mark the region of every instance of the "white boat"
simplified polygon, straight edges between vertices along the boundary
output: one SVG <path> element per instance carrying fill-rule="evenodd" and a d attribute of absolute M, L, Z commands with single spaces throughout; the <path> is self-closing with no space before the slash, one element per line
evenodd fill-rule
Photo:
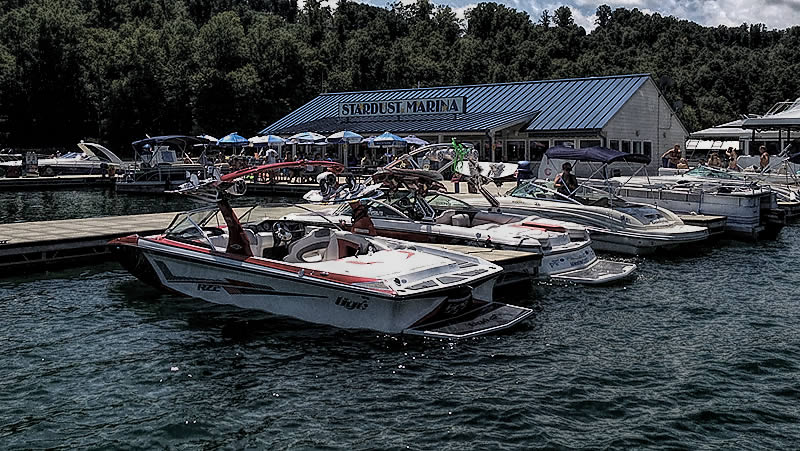
<path fill-rule="evenodd" d="M 583 185 L 572 197 L 564 195 L 543 184 L 530 180 L 525 180 L 502 196 L 495 198 L 502 210 L 507 213 L 534 215 L 553 220 L 577 224 L 588 229 L 594 250 L 631 255 L 648 255 L 663 249 L 671 249 L 696 243 L 707 239 L 709 235 L 707 228 L 685 224 L 677 215 L 665 208 L 627 201 L 602 190 Z M 458 194 L 457 198 L 476 206 L 489 206 L 482 196 L 473 194 Z"/>
<path fill-rule="evenodd" d="M 369 329 L 394 334 L 405 333 L 432 337 L 465 338 L 501 330 L 520 322 L 532 313 L 531 309 L 492 302 L 493 286 L 502 268 L 479 258 L 395 240 L 360 235 L 327 226 L 310 226 L 300 222 L 258 217 L 251 210 L 237 218 L 224 193 L 236 178 L 283 165 L 278 164 L 232 173 L 211 184 L 218 194 L 217 205 L 180 214 L 163 234 L 149 237 L 131 236 L 111 241 L 122 263 L 140 279 L 176 292 L 208 301 L 289 316 L 310 322 L 345 328 Z"/>
<path fill-rule="evenodd" d="M 88 142 L 81 142 L 77 144 L 80 152 L 71 152 L 51 158 L 41 158 L 37 160 L 38 171 L 41 176 L 76 175 L 89 175 L 93 174 L 108 175 L 111 167 L 115 173 L 123 164 L 122 160 L 110 150 L 99 144 Z M 0 162 L 0 169 L 6 177 L 16 177 L 21 175 L 22 159 Z"/>
<path fill-rule="evenodd" d="M 206 164 L 189 156 L 190 148 L 196 145 L 201 146 L 209 143 L 207 139 L 201 137 L 178 135 L 149 137 L 132 143 L 135 155 L 135 162 L 127 167 L 125 171 L 116 184 L 116 191 L 124 193 L 161 193 L 176 189 L 182 184 L 187 182 L 191 174 L 199 174 L 202 178 L 207 170 Z"/>
<path fill-rule="evenodd" d="M 531 252 L 542 256 L 539 268 L 527 267 L 523 275 L 587 284 L 599 284 L 617 281 L 628 277 L 636 269 L 636 264 L 598 259 L 591 247 L 587 230 L 576 224 L 563 224 L 538 218 L 479 209 L 446 194 L 431 191 L 422 176 L 427 175 L 431 183 L 439 173 L 424 171 L 415 177 L 415 170 L 390 169 L 378 174 L 376 178 L 389 188 L 385 199 L 364 199 L 356 203 L 344 204 L 334 210 L 291 216 L 292 219 L 301 219 L 311 222 L 329 222 L 341 225 L 346 228 L 376 235 L 423 243 L 454 244 Z M 567 227 L 573 230 L 572 239 Z M 406 188 L 397 191 L 396 187 Z"/>
<path fill-rule="evenodd" d="M 754 238 L 776 235 L 785 224 L 785 213 L 778 208 L 776 193 L 768 187 L 755 184 L 728 183 L 719 181 L 682 179 L 673 177 L 651 177 L 638 174 L 647 169 L 644 163 L 631 176 L 604 177 L 599 180 L 591 176 L 610 173 L 609 164 L 620 161 L 636 164 L 645 162 L 642 155 L 631 155 L 609 149 L 602 149 L 607 153 L 623 154 L 619 157 L 603 158 L 594 158 L 587 154 L 588 149 L 573 149 L 561 147 L 555 147 L 547 150 L 540 167 L 540 173 L 548 168 L 553 176 L 565 161 L 585 162 L 599 164 L 582 184 L 605 190 L 630 202 L 649 204 L 680 214 L 726 216 L 726 232 L 742 237 Z"/>

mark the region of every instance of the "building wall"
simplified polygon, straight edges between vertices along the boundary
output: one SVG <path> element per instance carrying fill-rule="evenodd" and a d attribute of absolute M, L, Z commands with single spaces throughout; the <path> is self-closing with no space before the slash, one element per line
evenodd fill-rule
<path fill-rule="evenodd" d="M 625 150 L 622 142 L 629 142 L 631 153 L 643 153 L 646 141 L 651 143 L 651 161 L 650 168 L 658 168 L 661 163 L 660 156 L 675 144 L 680 144 L 682 148 L 688 136 L 688 132 L 683 126 L 655 85 L 652 80 L 648 80 L 627 102 L 609 122 L 604 129 L 607 147 L 612 147 L 613 141 L 618 140 L 620 144 L 620 150 Z M 642 151 L 635 152 L 635 142 L 641 143 Z"/>

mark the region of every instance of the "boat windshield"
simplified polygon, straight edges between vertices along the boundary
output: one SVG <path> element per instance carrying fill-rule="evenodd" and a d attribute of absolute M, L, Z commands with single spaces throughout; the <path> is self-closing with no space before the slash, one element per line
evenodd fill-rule
<path fill-rule="evenodd" d="M 463 201 L 441 193 L 431 193 L 424 197 L 427 203 L 435 209 L 451 209 L 460 211 L 469 210 L 475 210 L 475 208 Z"/>
<path fill-rule="evenodd" d="M 744 180 L 744 178 L 737 174 L 718 169 L 712 168 L 705 166 L 698 166 L 686 172 L 685 175 L 691 176 L 722 179 L 729 180 Z"/>
<path fill-rule="evenodd" d="M 363 199 L 359 202 L 366 205 L 369 216 L 373 218 L 392 219 L 409 220 L 409 218 L 397 209 L 383 202 L 373 199 Z M 349 203 L 344 203 L 335 213 L 336 216 L 352 216 L 352 209 Z"/>
<path fill-rule="evenodd" d="M 538 199 L 591 206 L 610 207 L 617 207 L 626 206 L 627 202 L 623 199 L 603 189 L 601 189 L 585 184 L 580 185 L 571 196 L 567 196 L 548 187 L 536 183 L 532 181 L 521 182 L 518 186 L 507 193 L 508 196 L 522 198 Z"/>
<path fill-rule="evenodd" d="M 217 228 L 225 226 L 224 218 L 216 207 L 198 209 L 178 214 L 164 233 L 164 235 L 170 238 L 182 240 L 189 240 L 193 241 L 198 239 L 207 240 L 207 236 L 204 228 L 212 227 Z"/>

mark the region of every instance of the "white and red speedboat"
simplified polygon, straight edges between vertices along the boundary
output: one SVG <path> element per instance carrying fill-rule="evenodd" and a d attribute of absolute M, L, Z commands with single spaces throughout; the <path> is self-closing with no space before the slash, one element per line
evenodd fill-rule
<path fill-rule="evenodd" d="M 320 165 L 340 170 L 338 163 L 301 161 L 266 165 L 229 174 L 198 188 L 215 190 L 216 205 L 179 214 L 163 234 L 146 237 L 132 235 L 111 242 L 124 266 L 142 280 L 173 291 L 212 302 L 259 310 L 337 327 L 370 329 L 390 333 L 404 333 L 437 337 L 461 338 L 484 334 L 512 326 L 533 313 L 530 309 L 493 302 L 491 293 L 502 268 L 479 258 L 439 249 L 339 230 L 331 225 L 310 225 L 295 221 L 260 218 L 250 220 L 254 215 L 248 212 L 238 217 L 227 200 L 231 188 L 243 186 L 233 182 L 247 175 L 291 166 Z"/>

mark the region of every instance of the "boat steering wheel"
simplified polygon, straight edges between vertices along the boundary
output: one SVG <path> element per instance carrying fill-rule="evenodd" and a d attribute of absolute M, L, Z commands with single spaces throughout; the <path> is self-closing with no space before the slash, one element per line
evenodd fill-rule
<path fill-rule="evenodd" d="M 273 224 L 272 228 L 273 238 L 276 245 L 284 245 L 289 243 L 293 238 L 293 234 L 287 225 L 283 222 L 278 221 Z"/>

